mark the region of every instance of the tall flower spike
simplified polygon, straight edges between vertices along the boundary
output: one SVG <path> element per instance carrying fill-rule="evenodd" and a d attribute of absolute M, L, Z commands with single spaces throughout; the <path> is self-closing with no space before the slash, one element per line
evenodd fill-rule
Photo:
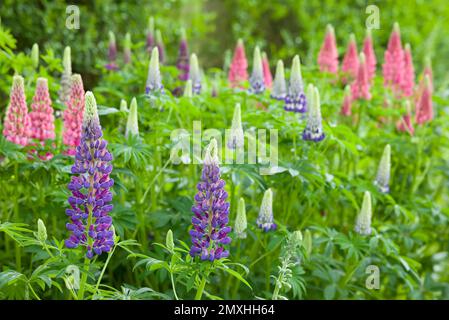
<path fill-rule="evenodd" d="M 274 82 L 271 94 L 272 99 L 283 100 L 286 98 L 287 92 L 287 87 L 284 72 L 284 67 L 283 62 L 282 60 L 278 60 L 276 70 Z"/>
<path fill-rule="evenodd" d="M 308 89 L 308 98 L 310 102 L 310 107 L 308 111 L 308 118 L 306 126 L 303 132 L 303 140 L 317 142 L 322 141 L 325 137 L 322 127 L 322 121 L 320 105 L 320 98 L 319 94 L 318 89 L 311 84 L 309 84 Z"/>
<path fill-rule="evenodd" d="M 125 134 L 126 139 L 127 138 L 131 135 L 137 136 L 139 135 L 138 120 L 138 108 L 136 98 L 134 97 L 131 102 L 128 117 Z"/>
<path fill-rule="evenodd" d="M 184 97 L 192 98 L 193 94 L 192 83 L 192 79 L 191 81 L 190 79 L 186 81 L 184 92 Z"/>
<path fill-rule="evenodd" d="M 33 64 L 33 68 L 37 69 L 39 64 L 39 47 L 37 43 L 34 43 L 31 50 L 31 59 Z"/>
<path fill-rule="evenodd" d="M 234 229 L 236 237 L 240 239 L 244 239 L 246 238 L 247 220 L 246 213 L 245 202 L 243 198 L 240 198 L 238 205 L 237 212 Z"/>
<path fill-rule="evenodd" d="M 344 96 L 343 101 L 341 112 L 342 115 L 347 116 L 351 116 L 352 112 L 352 103 L 351 86 L 349 85 L 348 84 L 345 88 Z"/>
<path fill-rule="evenodd" d="M 271 73 L 269 61 L 266 53 L 264 51 L 262 54 L 263 73 L 264 77 L 264 81 L 265 87 L 271 89 L 273 81 L 272 75 Z"/>
<path fill-rule="evenodd" d="M 120 111 L 123 112 L 129 112 L 127 105 L 127 104 L 126 100 L 122 99 L 121 98 L 120 107 Z"/>
<path fill-rule="evenodd" d="M 370 87 L 370 83 L 368 75 L 368 71 L 365 56 L 363 52 L 360 55 L 359 64 L 357 74 L 355 80 L 351 85 L 352 97 L 354 99 L 361 99 L 370 100 L 371 98 Z"/>
<path fill-rule="evenodd" d="M 376 67 L 377 61 L 374 50 L 373 45 L 372 34 L 370 29 L 367 29 L 366 34 L 363 45 L 363 49 L 362 50 L 364 54 L 365 55 L 367 68 L 369 81 L 371 82 L 375 75 L 376 71 Z"/>
<path fill-rule="evenodd" d="M 432 99 L 431 82 L 430 78 L 427 74 L 424 79 L 424 87 L 420 97 L 419 97 L 417 106 L 416 107 L 416 123 L 420 124 L 420 125 L 433 119 L 433 110 Z"/>
<path fill-rule="evenodd" d="M 405 100 L 406 106 L 406 113 L 396 124 L 398 131 L 403 132 L 407 132 L 411 135 L 414 135 L 414 129 L 412 121 L 411 109 L 409 100 Z"/>
<path fill-rule="evenodd" d="M 402 92 L 405 97 L 410 97 L 414 94 L 415 80 L 415 72 L 413 62 L 411 49 L 410 44 L 407 43 L 405 47 L 403 68 L 401 80 L 401 86 Z"/>
<path fill-rule="evenodd" d="M 244 146 L 244 134 L 242 125 L 241 120 L 241 107 L 239 103 L 238 102 L 235 106 L 232 122 L 231 129 L 230 131 L 231 135 L 228 141 L 228 148 L 232 149 L 241 148 Z"/>
<path fill-rule="evenodd" d="M 37 81 L 36 89 L 31 106 L 32 111 L 29 114 L 31 126 L 31 133 L 30 137 L 38 140 L 42 142 L 49 139 L 51 140 L 55 138 L 55 131 L 54 118 L 52 104 L 48 88 L 48 84 L 47 79 L 43 78 L 38 78 Z"/>
<path fill-rule="evenodd" d="M 112 155 L 107 149 L 107 141 L 102 138 L 102 131 L 99 120 L 95 98 L 91 91 L 85 94 L 85 108 L 83 120 L 81 144 L 76 148 L 75 162 L 71 169 L 73 175 L 68 187 L 72 194 L 68 199 L 70 208 L 65 211 L 71 221 L 65 227 L 73 233 L 65 242 L 66 248 L 75 248 L 82 245 L 87 249 L 86 257 L 90 259 L 95 255 L 100 255 L 105 252 L 109 252 L 114 244 L 114 232 L 112 228 L 112 219 L 108 213 L 113 209 L 112 200 L 112 193 L 110 189 L 115 182 L 109 176 L 112 170 Z"/>
<path fill-rule="evenodd" d="M 63 138 L 63 143 L 68 147 L 67 154 L 70 155 L 75 155 L 75 148 L 80 144 L 81 136 L 81 131 L 83 119 L 84 110 L 85 106 L 85 96 L 82 79 L 79 74 L 74 74 L 71 78 L 70 94 L 67 103 L 67 107 L 64 111 L 63 116 L 64 121 Z"/>
<path fill-rule="evenodd" d="M 166 60 L 165 49 L 165 47 L 160 29 L 156 30 L 156 46 L 158 50 L 159 54 L 159 60 L 161 64 L 164 64 Z M 154 47 L 153 50 L 154 52 Z"/>
<path fill-rule="evenodd" d="M 196 54 L 193 53 L 190 58 L 190 64 L 189 79 L 191 80 L 192 84 L 192 88 L 193 94 L 197 95 L 201 93 L 201 73 L 199 68 L 198 61 Z"/>
<path fill-rule="evenodd" d="M 359 61 L 358 59 L 357 46 L 354 34 L 350 34 L 350 38 L 344 58 L 342 64 L 342 72 L 345 74 L 341 80 L 345 83 L 349 83 L 356 78 L 358 69 Z"/>
<path fill-rule="evenodd" d="M 320 72 L 327 72 L 335 74 L 338 72 L 338 53 L 334 29 L 329 23 L 327 26 L 326 33 L 325 37 L 318 56 L 318 63 L 320 67 Z"/>
<path fill-rule="evenodd" d="M 384 78 L 384 86 L 393 89 L 393 92 L 397 93 L 400 88 L 401 83 L 402 79 L 402 75 L 404 60 L 404 51 L 402 47 L 400 31 L 398 23 L 395 23 L 391 34 L 389 40 L 387 49 L 384 54 L 383 74 Z"/>
<path fill-rule="evenodd" d="M 391 148 L 389 144 L 387 144 L 384 149 L 382 157 L 379 164 L 376 178 L 374 182 L 374 183 L 378 188 L 380 192 L 384 193 L 388 193 L 389 191 L 390 170 L 391 168 Z"/>
<path fill-rule="evenodd" d="M 232 228 L 228 226 L 229 216 L 229 204 L 226 200 L 228 195 L 224 189 L 225 181 L 220 178 L 219 160 L 217 154 L 217 141 L 213 138 L 207 148 L 203 164 L 203 168 L 201 180 L 197 186 L 198 192 L 195 196 L 195 203 L 192 209 L 193 214 L 192 221 L 193 228 L 190 231 L 192 243 L 190 253 L 191 257 L 200 256 L 202 260 L 208 260 L 212 261 L 229 256 L 229 251 L 224 249 L 224 245 L 228 244 L 232 241 L 228 234 Z"/>
<path fill-rule="evenodd" d="M 72 72 L 71 59 L 71 49 L 68 45 L 64 50 L 63 63 L 63 68 L 64 68 L 61 79 L 61 84 L 59 92 L 59 99 L 62 103 L 67 104 L 68 98 L 69 100 L 71 81 Z"/>
<path fill-rule="evenodd" d="M 293 60 L 288 91 L 288 93 L 285 99 L 285 103 L 284 110 L 289 111 L 303 113 L 307 111 L 307 101 L 306 97 L 304 93 L 304 88 L 303 83 L 300 66 L 300 60 L 298 55 L 296 55 Z"/>
<path fill-rule="evenodd" d="M 128 33 L 127 32 L 125 36 L 124 47 L 124 63 L 127 64 L 131 63 L 131 54 L 132 56 L 131 47 L 131 35 Z"/>
<path fill-rule="evenodd" d="M 155 45 L 154 23 L 154 18 L 152 17 L 150 17 L 148 23 L 147 35 L 146 42 L 146 47 L 148 52 L 150 53 Z"/>
<path fill-rule="evenodd" d="M 161 82 L 161 76 L 159 66 L 159 52 L 157 47 L 155 47 L 152 52 L 146 85 L 146 91 L 145 89 L 146 94 L 147 94 L 160 91 L 162 94 L 164 91 L 163 86 Z"/>
<path fill-rule="evenodd" d="M 247 69 L 248 65 L 245 52 L 244 44 L 242 39 L 238 39 L 237 45 L 235 49 L 233 58 L 230 65 L 229 70 L 228 79 L 231 86 L 233 88 L 239 87 L 240 88 L 242 87 L 244 82 L 248 81 L 248 76 Z"/>
<path fill-rule="evenodd" d="M 253 63 L 253 67 L 252 74 L 249 81 L 251 86 L 249 90 L 252 93 L 258 94 L 263 92 L 265 90 L 264 79 L 263 69 L 263 65 L 261 57 L 260 50 L 258 46 L 257 45 L 254 51 Z"/>
<path fill-rule="evenodd" d="M 273 208 L 272 210 L 273 194 L 271 188 L 270 188 L 265 191 L 260 208 L 258 217 L 256 221 L 258 227 L 266 232 L 270 231 L 271 230 L 275 230 L 277 227 L 273 220 Z"/>
<path fill-rule="evenodd" d="M 10 94 L 10 101 L 5 116 L 3 130 L 3 134 L 7 140 L 16 144 L 24 146 L 28 144 L 28 138 L 30 134 L 30 124 L 24 88 L 24 80 L 22 76 L 15 75 L 13 78 L 13 82 Z"/>
<path fill-rule="evenodd" d="M 364 197 L 361 210 L 358 215 L 356 220 L 355 231 L 356 232 L 362 235 L 370 235 L 372 231 L 371 227 L 372 213 L 371 195 L 369 191 L 364 192 Z"/>
<path fill-rule="evenodd" d="M 111 30 L 109 33 L 108 56 L 108 64 L 106 65 L 106 69 L 114 71 L 119 69 L 116 63 L 117 54 L 117 50 L 116 41 L 114 33 Z"/>
<path fill-rule="evenodd" d="M 188 45 L 185 30 L 183 27 L 181 30 L 181 38 L 176 66 L 180 73 L 178 78 L 183 81 L 184 81 L 188 80 L 189 76 L 189 58 Z"/>

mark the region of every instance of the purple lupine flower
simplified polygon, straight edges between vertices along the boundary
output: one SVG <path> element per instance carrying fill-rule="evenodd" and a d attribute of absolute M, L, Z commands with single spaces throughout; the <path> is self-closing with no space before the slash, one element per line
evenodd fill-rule
<path fill-rule="evenodd" d="M 108 58 L 108 64 L 106 65 L 106 69 L 114 71 L 119 69 L 116 63 L 117 54 L 117 50 L 116 41 L 114 33 L 111 30 L 109 33 Z"/>
<path fill-rule="evenodd" d="M 180 74 L 178 78 L 183 81 L 187 81 L 189 77 L 189 57 L 188 46 L 185 31 L 183 28 L 181 31 L 181 39 L 178 56 L 176 65 L 178 70 L 180 71 Z"/>
<path fill-rule="evenodd" d="M 95 98 L 92 92 L 85 92 L 85 108 L 82 128 L 81 143 L 76 147 L 75 162 L 70 171 L 74 174 L 68 187 L 72 194 L 68 199 L 70 206 L 66 213 L 72 221 L 65 226 L 72 234 L 65 242 L 66 248 L 75 248 L 79 246 L 85 246 L 87 250 L 86 257 L 90 259 L 95 255 L 110 251 L 114 244 L 114 233 L 112 229 L 112 219 L 108 213 L 113 209 L 111 188 L 115 182 L 109 176 L 112 170 L 112 155 L 107 149 L 107 141 L 102 138 L 102 131 L 99 120 Z"/>
<path fill-rule="evenodd" d="M 304 92 L 303 82 L 301 73 L 300 64 L 300 60 L 298 55 L 296 55 L 293 60 L 288 91 L 288 93 L 285 99 L 285 105 L 284 110 L 289 111 L 303 113 L 307 111 L 307 101 Z"/>
<path fill-rule="evenodd" d="M 197 186 L 198 192 L 195 197 L 195 205 L 191 208 L 194 215 L 192 218 L 193 227 L 190 232 L 192 244 L 190 252 L 191 257 L 200 256 L 201 260 L 212 260 L 229 257 L 229 251 L 224 249 L 224 245 L 228 244 L 232 241 L 228 234 L 232 228 L 228 226 L 229 204 L 226 200 L 228 195 L 224 189 L 225 181 L 220 178 L 220 170 L 218 165 L 217 146 L 216 140 L 212 139 L 207 149 L 203 164 L 203 168 L 201 181 Z"/>

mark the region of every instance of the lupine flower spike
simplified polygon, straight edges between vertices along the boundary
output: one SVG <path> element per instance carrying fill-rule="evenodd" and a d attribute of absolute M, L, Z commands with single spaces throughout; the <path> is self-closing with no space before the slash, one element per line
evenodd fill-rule
<path fill-rule="evenodd" d="M 325 137 L 322 127 L 322 121 L 320 105 L 320 98 L 319 94 L 318 89 L 311 84 L 309 84 L 308 89 L 308 98 L 310 102 L 310 106 L 308 112 L 308 118 L 307 122 L 306 127 L 303 132 L 303 140 L 317 142 L 322 141 Z"/>
<path fill-rule="evenodd" d="M 375 75 L 376 71 L 376 67 L 377 61 L 374 50 L 373 45 L 372 35 L 370 29 L 367 29 L 366 34 L 363 45 L 363 49 L 362 50 L 364 54 L 365 55 L 369 81 L 371 82 Z"/>
<path fill-rule="evenodd" d="M 65 152 L 69 155 L 75 155 L 75 148 L 79 145 L 81 138 L 81 131 L 84 111 L 85 105 L 85 96 L 82 79 L 79 74 L 74 74 L 71 78 L 70 95 L 67 103 L 67 107 L 64 111 L 63 117 L 64 121 L 63 138 L 63 142 L 69 149 Z"/>
<path fill-rule="evenodd" d="M 130 135 L 137 136 L 139 135 L 138 120 L 138 108 L 136 98 L 134 97 L 131 102 L 128 117 L 125 133 L 125 136 L 127 139 Z"/>
<path fill-rule="evenodd" d="M 192 79 L 191 81 L 190 79 L 186 81 L 184 92 L 184 97 L 192 98 L 193 94 L 192 85 Z"/>
<path fill-rule="evenodd" d="M 273 200 L 273 194 L 271 188 L 270 188 L 265 191 L 260 208 L 258 217 L 256 221 L 258 228 L 262 229 L 263 231 L 267 232 L 271 230 L 275 230 L 278 226 L 274 223 L 273 214 L 273 210 L 272 206 Z"/>
<path fill-rule="evenodd" d="M 198 192 L 195 197 L 195 204 L 192 208 L 193 215 L 192 222 L 193 227 L 190 232 L 192 243 L 190 253 L 191 257 L 200 256 L 201 260 L 208 260 L 212 261 L 229 256 L 229 251 L 224 249 L 224 245 L 230 244 L 231 239 L 228 235 L 232 228 L 228 226 L 229 203 L 226 201 L 228 194 L 224 189 L 225 181 L 220 178 L 219 160 L 217 154 L 217 141 L 213 138 L 206 150 L 206 152 L 203 163 L 203 168 L 201 181 L 197 186 Z"/>
<path fill-rule="evenodd" d="M 389 191 L 389 185 L 391 165 L 391 148 L 389 144 L 387 144 L 384 149 L 382 157 L 380 161 L 378 169 L 376 178 L 374 182 L 374 183 L 378 188 L 380 192 L 384 193 L 388 193 Z"/>
<path fill-rule="evenodd" d="M 238 87 L 241 88 L 244 82 L 248 81 L 248 76 L 247 69 L 248 65 L 245 52 L 243 41 L 242 39 L 238 39 L 237 45 L 235 49 L 233 58 L 230 65 L 228 79 L 232 88 Z"/>
<path fill-rule="evenodd" d="M 193 53 L 190 58 L 190 64 L 189 79 L 191 80 L 192 84 L 192 88 L 193 94 L 197 95 L 201 93 L 201 73 L 199 67 L 198 60 L 196 54 Z"/>
<path fill-rule="evenodd" d="M 125 113 L 129 112 L 127 105 L 127 104 L 126 100 L 122 99 L 121 98 L 120 107 L 120 111 Z"/>
<path fill-rule="evenodd" d="M 228 143 L 228 148 L 232 149 L 241 148 L 244 146 L 244 134 L 242 125 L 241 120 L 241 107 L 239 103 L 238 102 L 235 106 L 232 123 L 230 137 Z"/>
<path fill-rule="evenodd" d="M 272 75 L 271 73 L 269 61 L 266 53 L 264 51 L 262 54 L 263 73 L 264 77 L 264 81 L 265 87 L 271 89 L 273 81 Z"/>
<path fill-rule="evenodd" d="M 412 116 L 411 112 L 410 101 L 406 100 L 406 113 L 396 124 L 398 131 L 403 132 L 407 132 L 411 135 L 414 135 L 414 129 L 412 121 Z"/>
<path fill-rule="evenodd" d="M 276 71 L 273 86 L 271 93 L 271 98 L 279 100 L 283 100 L 286 98 L 287 92 L 287 87 L 284 72 L 284 68 L 283 61 L 279 60 L 277 63 Z"/>
<path fill-rule="evenodd" d="M 61 84 L 59 92 L 59 100 L 66 105 L 70 95 L 71 79 L 72 74 L 71 57 L 71 48 L 67 46 L 64 51 L 63 62 L 63 71 L 61 79 Z"/>
<path fill-rule="evenodd" d="M 398 23 L 395 23 L 391 34 L 389 40 L 387 49 L 384 54 L 383 74 L 384 78 L 384 86 L 391 88 L 396 94 L 400 88 L 402 80 L 402 74 L 404 62 L 404 51 L 402 47 L 401 40 L 400 31 Z"/>
<path fill-rule="evenodd" d="M 352 97 L 354 99 L 361 99 L 370 100 L 371 98 L 370 87 L 370 83 L 368 75 L 368 71 L 366 63 L 366 59 L 363 51 L 360 55 L 359 64 L 357 74 L 355 80 L 351 85 Z"/>
<path fill-rule="evenodd" d="M 415 74 L 412 56 L 410 44 L 406 44 L 405 46 L 404 55 L 404 61 L 402 74 L 401 81 L 401 87 L 403 95 L 403 96 L 407 97 L 411 97 L 412 96 L 414 92 L 415 82 Z"/>
<path fill-rule="evenodd" d="M 344 58 L 342 64 L 342 71 L 344 74 L 341 80 L 345 83 L 349 83 L 358 76 L 357 74 L 359 62 L 357 50 L 357 46 L 354 34 L 350 34 L 350 38 Z"/>
<path fill-rule="evenodd" d="M 145 89 L 146 94 L 147 94 L 155 92 L 159 92 L 163 93 L 164 91 L 163 86 L 161 82 L 161 76 L 159 66 L 159 52 L 157 47 L 155 47 L 152 52 L 146 85 L 146 91 Z"/>
<path fill-rule="evenodd" d="M 307 101 L 306 96 L 304 93 L 304 88 L 303 81 L 301 73 L 300 64 L 300 60 L 298 55 L 296 55 L 293 60 L 288 91 L 288 93 L 285 99 L 285 103 L 284 110 L 289 111 L 303 113 L 307 111 Z"/>
<path fill-rule="evenodd" d="M 152 17 L 149 18 L 147 33 L 146 44 L 147 51 L 150 53 L 155 45 L 154 23 L 154 18 Z"/>
<path fill-rule="evenodd" d="M 107 141 L 102 138 L 102 131 L 99 120 L 95 98 L 91 91 L 85 94 L 85 110 L 83 119 L 81 143 L 76 149 L 75 162 L 71 169 L 72 177 L 68 187 L 72 194 L 68 199 L 71 208 L 65 210 L 71 221 L 66 226 L 72 233 L 65 242 L 66 248 L 86 247 L 86 257 L 90 259 L 105 252 L 110 252 L 114 244 L 114 233 L 112 229 L 112 219 L 108 213 L 113 209 L 112 200 L 112 193 L 110 189 L 115 182 L 109 176 L 112 170 L 112 155 L 107 149 Z"/>
<path fill-rule="evenodd" d="M 371 228 L 372 212 L 371 195 L 369 191 L 364 192 L 364 197 L 361 210 L 356 219 L 355 232 L 365 236 L 371 234 L 372 230 Z"/>
<path fill-rule="evenodd" d="M 178 78 L 183 81 L 184 81 L 188 80 L 189 76 L 189 56 L 187 40 L 186 36 L 185 29 L 181 29 L 181 41 L 180 43 L 178 56 L 176 65 L 178 70 L 179 70 L 180 74 Z"/>
<path fill-rule="evenodd" d="M 13 82 L 10 94 L 10 101 L 6 111 L 3 129 L 3 134 L 7 140 L 19 145 L 26 146 L 28 142 L 28 138 L 30 134 L 30 121 L 28 113 L 24 88 L 24 80 L 22 76 L 15 75 L 13 78 Z"/>
<path fill-rule="evenodd" d="M 165 49 L 165 47 L 160 29 L 156 30 L 156 47 L 158 48 L 159 56 L 159 62 L 162 64 L 164 64 L 166 60 Z"/>
<path fill-rule="evenodd" d="M 257 45 L 254 51 L 253 64 L 253 68 L 251 76 L 249 82 L 250 80 L 250 87 L 249 91 L 256 94 L 263 93 L 265 89 L 264 80 L 263 65 L 261 57 L 260 50 L 258 46 Z"/>
<path fill-rule="evenodd" d="M 430 78 L 427 74 L 424 79 L 424 87 L 421 95 L 419 98 L 418 103 L 416 107 L 416 123 L 420 124 L 420 125 L 433 119 L 433 110 L 432 99 L 431 82 Z"/>
<path fill-rule="evenodd" d="M 352 103 L 351 86 L 349 85 L 348 84 L 345 88 L 344 96 L 343 101 L 341 112 L 342 115 L 346 116 L 350 116 L 352 113 Z"/>
<path fill-rule="evenodd" d="M 39 64 L 39 47 L 37 43 L 34 43 L 31 50 L 31 58 L 33 65 L 34 68 L 37 69 Z"/>
<path fill-rule="evenodd" d="M 327 72 L 335 74 L 338 72 L 338 54 L 335 35 L 334 29 L 330 24 L 327 25 L 326 34 L 318 56 L 318 63 L 320 67 L 320 72 Z"/>
<path fill-rule="evenodd" d="M 128 33 L 127 32 L 125 36 L 124 47 L 124 64 L 128 64 L 131 63 L 131 54 L 132 56 L 131 47 L 131 35 Z"/>
<path fill-rule="evenodd" d="M 247 220 L 246 213 L 245 202 L 243 198 L 240 198 L 238 205 L 237 212 L 234 229 L 236 237 L 240 239 L 245 239 L 247 235 L 246 236 Z"/>
<path fill-rule="evenodd" d="M 48 88 L 48 84 L 47 79 L 43 78 L 38 78 L 37 81 L 36 89 L 31 106 L 32 111 L 29 114 L 31 126 L 31 133 L 30 137 L 39 140 L 42 144 L 46 140 L 51 140 L 55 138 L 55 133 L 54 118 L 52 104 Z"/>
<path fill-rule="evenodd" d="M 116 41 L 114 33 L 111 30 L 109 33 L 108 58 L 108 63 L 105 67 L 109 70 L 115 71 L 113 70 L 118 70 L 118 67 L 116 63 L 117 54 L 117 50 Z"/>

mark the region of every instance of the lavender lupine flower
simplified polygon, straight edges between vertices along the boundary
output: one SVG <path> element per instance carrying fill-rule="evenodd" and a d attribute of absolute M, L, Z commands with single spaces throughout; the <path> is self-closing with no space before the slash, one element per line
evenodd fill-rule
<path fill-rule="evenodd" d="M 155 47 L 152 52 L 146 85 L 146 91 L 145 89 L 146 94 L 147 94 L 160 91 L 162 94 L 164 91 L 163 86 L 161 82 L 161 76 L 159 66 L 159 51 L 157 47 Z"/>
<path fill-rule="evenodd" d="M 106 68 L 113 71 L 118 70 L 118 67 L 116 63 L 117 51 L 116 41 L 114 33 L 111 30 L 109 33 L 108 58 L 108 64 L 106 64 Z"/>
<path fill-rule="evenodd" d="M 361 210 L 357 217 L 356 221 L 355 230 L 358 233 L 362 235 L 370 235 L 372 230 L 371 228 L 372 212 L 371 195 L 369 191 L 366 191 L 364 195 L 364 199 L 363 201 Z"/>
<path fill-rule="evenodd" d="M 287 87 L 284 72 L 284 68 L 283 61 L 279 60 L 277 63 L 276 71 L 271 93 L 271 98 L 278 100 L 283 100 L 286 98 L 287 92 Z"/>
<path fill-rule="evenodd" d="M 112 229 L 112 219 L 108 213 L 113 209 L 111 188 L 115 182 L 109 176 L 112 170 L 112 155 L 107 149 L 107 141 L 102 138 L 102 131 L 99 120 L 95 98 L 92 92 L 86 92 L 85 99 L 85 108 L 83 120 L 81 142 L 76 148 L 75 163 L 70 170 L 74 174 L 68 187 L 72 194 L 68 199 L 70 206 L 65 212 L 70 218 L 71 222 L 66 225 L 67 229 L 73 233 L 65 242 L 66 248 L 75 248 L 79 246 L 85 246 L 87 250 L 86 257 L 90 259 L 105 252 L 109 252 L 114 244 L 114 233 Z"/>
<path fill-rule="evenodd" d="M 193 94 L 197 95 L 201 93 L 201 86 L 202 88 L 201 79 L 201 73 L 199 68 L 198 61 L 196 54 L 193 53 L 190 58 L 190 65 L 189 78 L 192 82 L 192 88 Z"/>
<path fill-rule="evenodd" d="M 181 29 L 181 41 L 180 43 L 178 56 L 176 65 L 178 70 L 180 71 L 180 74 L 178 78 L 183 81 L 184 81 L 188 80 L 189 76 L 189 57 L 187 40 L 186 36 L 185 29 Z"/>
<path fill-rule="evenodd" d="M 307 111 L 307 100 L 304 91 L 303 83 L 300 66 L 300 60 L 298 55 L 296 55 L 293 60 L 288 91 L 288 93 L 285 99 L 285 105 L 284 110 L 289 111 L 303 113 Z"/>
<path fill-rule="evenodd" d="M 378 188 L 380 192 L 384 193 L 388 193 L 389 191 L 390 170 L 391 166 L 391 148 L 389 144 L 387 144 L 384 149 L 382 157 L 380 161 L 378 169 L 376 178 L 374 182 L 374 183 Z"/>
<path fill-rule="evenodd" d="M 238 102 L 235 106 L 232 122 L 230 133 L 230 136 L 228 142 L 228 148 L 232 149 L 241 148 L 244 146 L 244 134 L 241 121 L 241 107 L 239 103 Z"/>
<path fill-rule="evenodd" d="M 249 80 L 250 82 L 250 86 L 251 86 L 249 90 L 251 93 L 259 94 L 263 92 L 264 92 L 265 88 L 264 80 L 263 67 L 261 55 L 260 50 L 258 46 L 257 45 L 254 51 L 253 64 L 253 70 L 251 76 Z"/>
<path fill-rule="evenodd" d="M 202 260 L 208 260 L 212 261 L 229 256 L 229 251 L 224 249 L 224 245 L 228 244 L 232 241 L 228 234 L 232 229 L 228 225 L 229 204 L 226 200 L 228 195 L 224 189 L 225 181 L 220 178 L 219 160 L 217 154 L 217 142 L 213 138 L 207 148 L 203 164 L 203 168 L 201 181 L 197 186 L 198 192 L 195 197 L 195 204 L 192 208 L 193 215 L 192 220 L 193 227 L 190 232 L 192 243 L 190 253 L 191 257 L 200 256 Z"/>
<path fill-rule="evenodd" d="M 247 235 L 246 236 L 247 220 L 246 213 L 245 202 L 243 198 L 240 198 L 238 205 L 237 212 L 234 229 L 236 237 L 241 239 L 245 239 Z"/>
<path fill-rule="evenodd" d="M 303 132 L 303 140 L 317 142 L 322 141 L 325 137 L 322 127 L 322 121 L 320 105 L 320 98 L 318 89 L 311 84 L 309 84 L 308 89 L 308 99 L 310 106 L 308 112 L 308 118 L 306 127 Z"/>
<path fill-rule="evenodd" d="M 68 102 L 70 96 L 71 86 L 72 67 L 71 62 L 71 49 L 68 45 L 64 50 L 63 61 L 63 72 L 61 78 L 61 84 L 59 92 L 58 91 L 60 101 L 65 104 Z"/>
<path fill-rule="evenodd" d="M 165 46 L 163 40 L 161 32 L 158 28 L 155 33 L 156 37 L 156 47 L 158 48 L 159 56 L 159 60 L 161 64 L 164 64 L 166 60 L 165 50 Z"/>
<path fill-rule="evenodd" d="M 132 56 L 131 47 L 131 35 L 128 33 L 127 32 L 125 36 L 124 47 L 124 55 L 123 60 L 124 58 L 124 64 L 127 64 L 131 63 L 131 54 Z"/>
<path fill-rule="evenodd" d="M 271 230 L 276 230 L 277 226 L 273 221 L 273 210 L 272 208 L 273 196 L 271 188 L 265 191 L 262 201 L 258 217 L 256 221 L 258 227 L 266 232 L 267 232 Z"/>
<path fill-rule="evenodd" d="M 150 16 L 149 21 L 147 33 L 146 46 L 148 52 L 150 53 L 155 45 L 154 23 L 154 18 Z"/>
<path fill-rule="evenodd" d="M 131 135 L 139 136 L 138 119 L 137 102 L 135 97 L 134 97 L 131 102 L 128 117 L 125 133 L 125 137 L 127 138 Z"/>

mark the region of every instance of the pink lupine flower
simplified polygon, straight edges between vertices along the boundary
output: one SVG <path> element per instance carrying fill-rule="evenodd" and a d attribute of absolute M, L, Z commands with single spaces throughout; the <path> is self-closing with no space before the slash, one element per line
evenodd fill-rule
<path fill-rule="evenodd" d="M 338 54 L 335 35 L 334 28 L 329 24 L 327 27 L 326 34 L 318 56 L 318 63 L 320 67 L 320 72 L 327 72 L 336 74 L 338 71 Z"/>
<path fill-rule="evenodd" d="M 431 61 L 430 58 L 426 58 L 425 65 L 418 88 L 416 94 L 416 104 L 418 104 L 420 97 L 421 97 L 425 87 L 425 77 L 428 76 L 430 84 L 430 90 L 432 94 L 433 92 L 433 73 L 431 65 Z"/>
<path fill-rule="evenodd" d="M 4 123 L 3 134 L 7 140 L 16 144 L 24 146 L 27 145 L 30 132 L 30 123 L 24 89 L 24 78 L 16 74 L 13 78 L 13 83 L 10 94 L 10 102 L 6 111 Z"/>
<path fill-rule="evenodd" d="M 357 50 L 357 46 L 354 34 L 351 34 L 347 49 L 342 64 L 342 72 L 346 74 L 342 79 L 343 83 L 347 83 L 356 78 L 357 76 L 358 67 L 359 63 Z"/>
<path fill-rule="evenodd" d="M 359 64 L 356 78 L 352 84 L 351 87 L 352 99 L 364 99 L 369 100 L 371 99 L 370 86 L 370 82 L 368 76 L 368 70 L 364 53 L 362 52 L 360 55 Z"/>
<path fill-rule="evenodd" d="M 272 75 L 270 69 L 269 61 L 265 52 L 263 52 L 262 55 L 262 63 L 263 69 L 264 83 L 266 88 L 271 88 L 272 86 L 273 80 Z"/>
<path fill-rule="evenodd" d="M 394 92 L 398 92 L 400 88 L 402 80 L 402 74 L 404 62 L 404 51 L 402 47 L 401 40 L 399 25 L 395 22 L 394 27 L 389 40 L 387 50 L 385 51 L 383 68 L 384 84 L 385 87 L 390 87 Z"/>
<path fill-rule="evenodd" d="M 368 77 L 371 82 L 373 78 L 374 78 L 376 70 L 376 66 L 377 62 L 375 54 L 373 47 L 373 42 L 371 33 L 370 29 L 368 29 L 364 40 L 363 47 L 363 52 L 365 55 L 367 65 L 368 73 Z"/>
<path fill-rule="evenodd" d="M 82 126 L 84 109 L 85 105 L 85 97 L 82 79 L 79 74 L 76 74 L 71 77 L 71 85 L 70 96 L 67 102 L 67 108 L 64 112 L 64 120 L 63 141 L 64 145 L 68 146 L 67 154 L 74 155 L 76 147 L 79 145 L 81 137 L 81 130 Z"/>
<path fill-rule="evenodd" d="M 55 131 L 53 110 L 52 105 L 52 101 L 48 89 L 48 84 L 47 79 L 43 78 L 38 78 L 37 81 L 36 89 L 31 106 L 32 110 L 29 115 L 31 127 L 30 137 L 38 140 L 43 143 L 46 140 L 51 140 L 55 138 Z"/>
<path fill-rule="evenodd" d="M 413 95 L 415 83 L 415 75 L 412 57 L 411 49 L 409 44 L 406 44 L 405 48 L 403 69 L 401 81 L 401 86 L 402 92 L 405 97 L 409 97 Z"/>
<path fill-rule="evenodd" d="M 428 75 L 426 75 L 424 81 L 424 90 L 419 98 L 418 103 L 416 107 L 416 123 L 421 124 L 428 122 L 433 118 L 432 94 L 431 88 L 430 79 Z"/>
<path fill-rule="evenodd" d="M 352 113 L 352 104 L 351 87 L 352 86 L 348 85 L 345 87 L 345 91 L 342 105 L 341 114 L 345 116 L 350 116 Z"/>
<path fill-rule="evenodd" d="M 414 135 L 414 128 L 412 122 L 412 117 L 410 105 L 410 103 L 407 99 L 406 104 L 406 113 L 396 124 L 397 130 L 401 132 L 407 132 L 411 135 Z"/>
<path fill-rule="evenodd" d="M 241 87 L 243 82 L 245 82 L 248 80 L 248 76 L 247 69 L 248 65 L 243 42 L 240 38 L 235 49 L 234 56 L 231 63 L 228 77 L 231 87 Z"/>

